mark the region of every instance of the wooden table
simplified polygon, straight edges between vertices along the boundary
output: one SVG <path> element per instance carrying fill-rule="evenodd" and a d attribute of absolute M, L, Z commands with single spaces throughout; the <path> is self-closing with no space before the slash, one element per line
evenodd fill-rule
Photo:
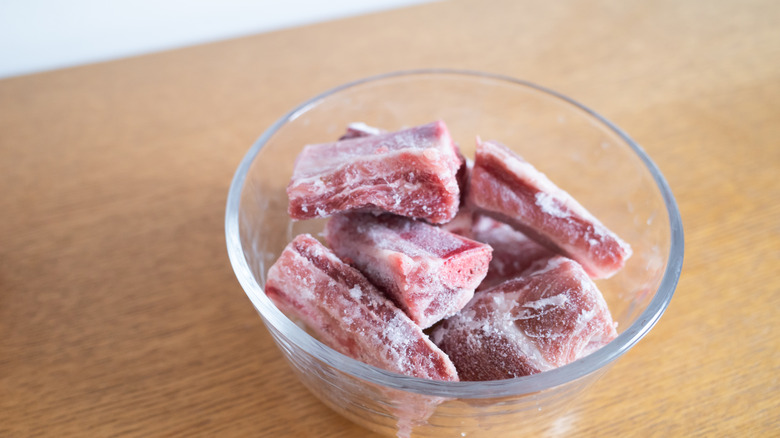
<path fill-rule="evenodd" d="M 665 174 L 681 208 L 686 236 L 685 264 L 676 295 L 657 327 L 601 379 L 560 429 L 574 436 L 777 436 L 780 431 L 780 3 L 775 1 L 541 2 L 505 0 L 437 3 L 150 55 L 0 81 L 0 436 L 176 436 L 363 437 L 371 435 L 336 415 L 312 397 L 293 376 L 234 277 L 226 253 L 223 230 L 224 205 L 232 173 L 250 144 L 277 118 L 303 99 L 343 82 L 387 71 L 424 67 L 456 67 L 502 73 L 548 86 L 591 106 L 621 126 L 643 146 Z"/>

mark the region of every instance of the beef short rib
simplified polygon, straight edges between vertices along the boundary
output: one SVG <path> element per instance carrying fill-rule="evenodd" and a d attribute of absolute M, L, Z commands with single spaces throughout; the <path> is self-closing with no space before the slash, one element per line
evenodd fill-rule
<path fill-rule="evenodd" d="M 388 212 L 409 217 L 423 219 L 433 223 L 445 223 L 452 219 L 458 211 L 460 192 L 457 177 L 462 164 L 460 155 L 444 122 L 439 121 L 396 132 L 361 136 L 341 141 L 306 146 L 296 159 L 292 179 L 287 188 L 289 201 L 288 214 L 296 220 L 326 217 L 338 212 L 359 210 L 377 212 Z"/>
<path fill-rule="evenodd" d="M 362 122 L 353 122 L 348 125 L 347 129 L 343 135 L 338 140 L 345 140 L 354 138 L 363 137 L 382 134 L 387 132 L 387 131 L 368 125 Z"/>
<path fill-rule="evenodd" d="M 562 256 L 550 258 L 540 269 L 500 284 L 488 290 L 478 293 L 466 307 L 434 329 L 431 337 L 453 361 L 461 380 L 497 380 L 539 373 L 567 364 L 601 347 L 616 337 L 615 325 L 601 293 L 579 264 Z"/>
<path fill-rule="evenodd" d="M 478 290 L 483 290 L 518 276 L 535 264 L 544 263 L 556 254 L 545 247 L 528 238 L 525 234 L 506 224 L 484 215 L 476 214 L 471 230 L 473 239 L 491 245 L 493 251 L 487 275 L 478 288 Z"/>
<path fill-rule="evenodd" d="M 508 223 L 539 243 L 580 263 L 592 278 L 608 278 L 623 267 L 632 252 L 630 246 L 603 225 L 567 193 L 559 188 L 530 164 L 504 146 L 497 143 L 478 141 L 474 168 L 471 173 L 468 194 L 468 203 L 477 211 L 489 215 L 502 222 Z"/>
<path fill-rule="evenodd" d="M 318 335 L 319 339 L 336 350 L 355 359 L 374 366 L 406 375 L 437 380 L 454 381 L 458 380 L 454 366 L 446 355 L 428 339 L 418 326 L 391 302 L 384 297 L 361 273 L 343 262 L 331 251 L 309 235 L 298 235 L 284 250 L 278 260 L 269 270 L 266 285 L 266 293 L 282 311 L 299 318 Z"/>
<path fill-rule="evenodd" d="M 334 253 L 357 268 L 404 311 L 420 327 L 427 328 L 443 318 L 453 315 L 472 298 L 474 291 L 486 274 L 491 255 L 491 247 L 449 232 L 443 229 L 426 223 L 388 214 L 377 216 L 367 213 L 336 214 L 326 225 L 325 236 Z"/>

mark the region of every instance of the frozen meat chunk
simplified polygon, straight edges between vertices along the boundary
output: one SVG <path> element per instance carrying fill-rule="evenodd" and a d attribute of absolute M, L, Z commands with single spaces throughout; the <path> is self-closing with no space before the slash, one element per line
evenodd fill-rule
<path fill-rule="evenodd" d="M 346 131 L 338 140 L 345 140 L 353 138 L 363 137 L 382 134 L 387 132 L 387 131 L 377 128 L 368 125 L 362 122 L 355 122 L 349 124 Z"/>
<path fill-rule="evenodd" d="M 384 369 L 406 375 L 437 380 L 458 381 L 456 370 L 448 357 L 399 309 L 382 295 L 360 272 L 341 261 L 334 253 L 309 235 L 298 235 L 285 249 L 277 261 L 269 270 L 266 285 L 266 293 L 282 311 L 299 318 L 318 335 L 319 339 L 336 350 L 355 359 Z"/>
<path fill-rule="evenodd" d="M 440 225 L 441 228 L 447 231 L 476 241 L 472 231 L 473 221 L 473 213 L 471 209 L 463 205 L 462 205 L 455 217 L 450 222 Z"/>
<path fill-rule="evenodd" d="M 462 163 L 445 123 L 440 121 L 392 133 L 364 136 L 335 142 L 306 146 L 296 160 L 292 178 L 287 189 L 289 201 L 288 213 L 294 220 L 328 217 L 337 212 L 358 210 L 377 212 L 387 212 L 414 218 L 424 219 L 432 223 L 444 223 L 452 219 L 458 211 L 460 191 L 456 177 Z"/>
<path fill-rule="evenodd" d="M 456 315 L 446 320 L 434 330 L 431 337 L 453 361 L 461 380 L 497 380 L 539 373 L 567 364 L 604 345 L 617 336 L 615 325 L 601 293 L 579 264 L 562 256 L 550 258 L 542 268 L 478 293 L 472 301 Z"/>
<path fill-rule="evenodd" d="M 632 252 L 630 246 L 602 224 L 566 192 L 559 188 L 530 164 L 504 146 L 497 143 L 478 141 L 474 168 L 471 174 L 467 201 L 475 209 L 511 225 L 539 243 L 580 263 L 592 278 L 608 278 L 622 268 Z"/>
<path fill-rule="evenodd" d="M 456 178 L 461 194 L 461 205 L 465 200 L 465 195 L 468 182 L 468 175 L 472 166 L 473 168 L 473 161 L 469 160 L 464 157 L 455 143 L 451 143 L 461 163 L 456 173 Z M 376 127 L 370 126 L 362 122 L 355 122 L 349 124 L 345 133 L 338 139 L 340 140 L 377 135 L 387 133 L 387 131 Z"/>
<path fill-rule="evenodd" d="M 540 245 L 521 232 L 506 224 L 495 220 L 485 215 L 476 214 L 471 230 L 473 239 L 490 245 L 493 249 L 492 257 L 486 276 L 477 290 L 483 290 L 520 275 L 535 264 L 544 263 L 556 254 L 545 247 Z"/>
<path fill-rule="evenodd" d="M 463 156 L 458 148 L 456 148 L 458 156 L 461 160 L 461 165 L 457 172 L 456 177 L 461 194 L 460 200 L 462 208 L 466 204 L 470 175 L 473 168 L 474 163 L 472 160 L 468 159 Z"/>
<path fill-rule="evenodd" d="M 442 319 L 456 313 L 473 297 L 474 291 L 486 274 L 492 251 L 489 246 L 449 232 L 443 229 L 426 223 L 388 214 L 377 216 L 368 213 L 336 214 L 326 225 L 325 236 L 330 246 L 337 255 L 358 269 L 403 310 L 419 327 L 426 328 Z"/>

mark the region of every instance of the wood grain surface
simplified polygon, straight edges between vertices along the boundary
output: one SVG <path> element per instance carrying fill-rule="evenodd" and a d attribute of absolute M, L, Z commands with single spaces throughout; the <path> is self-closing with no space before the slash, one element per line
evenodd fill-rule
<path fill-rule="evenodd" d="M 686 233 L 686 259 L 676 295 L 657 327 L 610 370 L 560 424 L 561 436 L 778 436 L 780 432 L 780 121 L 780 1 L 586 1 L 540 2 L 507 0 L 442 2 L 150 55 L 0 81 L 0 436 L 131 436 L 367 437 L 372 435 L 336 415 L 310 395 L 294 377 L 232 273 L 224 244 L 223 217 L 229 181 L 243 154 L 262 131 L 299 101 L 338 84 L 380 72 L 423 67 L 454 67 L 500 73 L 542 84 L 584 102 L 618 124 L 642 145 L 664 173 L 679 203 Z"/>

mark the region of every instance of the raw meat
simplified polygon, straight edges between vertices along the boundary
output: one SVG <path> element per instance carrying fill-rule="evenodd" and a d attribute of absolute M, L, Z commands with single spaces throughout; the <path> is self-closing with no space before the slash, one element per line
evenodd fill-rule
<path fill-rule="evenodd" d="M 349 124 L 346 131 L 338 140 L 345 140 L 353 138 L 363 137 L 382 134 L 388 132 L 381 129 L 370 126 L 362 122 L 355 122 Z"/>
<path fill-rule="evenodd" d="M 456 313 L 473 297 L 474 291 L 486 274 L 491 256 L 491 247 L 425 223 L 389 214 L 378 216 L 368 213 L 336 214 L 326 225 L 325 236 L 333 251 L 341 258 L 357 268 L 404 311 L 419 327 L 426 328 L 442 319 Z"/>
<path fill-rule="evenodd" d="M 476 240 L 472 231 L 473 221 L 473 213 L 471 209 L 463 205 L 462 205 L 455 217 L 450 222 L 440 225 L 441 228 L 452 233 L 474 240 Z"/>
<path fill-rule="evenodd" d="M 377 212 L 385 211 L 409 217 L 424 219 L 432 223 L 444 223 L 452 219 L 458 211 L 460 191 L 456 177 L 462 161 L 445 124 L 440 121 L 396 132 L 366 136 L 330 143 L 306 146 L 296 160 L 292 179 L 287 189 L 289 200 L 288 214 L 294 219 L 309 219 L 329 216 L 336 212 L 357 210 Z"/>
<path fill-rule="evenodd" d="M 457 172 L 456 177 L 461 194 L 460 201 L 462 207 L 466 204 L 470 175 L 473 168 L 474 162 L 471 160 L 464 157 L 458 148 L 456 148 L 458 156 L 461 160 L 461 165 Z"/>
<path fill-rule="evenodd" d="M 457 381 L 457 374 L 451 362 L 404 313 L 388 300 L 359 272 L 337 258 L 335 254 L 309 235 L 298 235 L 285 249 L 278 260 L 269 270 L 266 285 L 266 293 L 282 311 L 299 318 L 318 335 L 320 340 L 340 352 L 365 363 L 406 375 L 437 380 Z"/>
<path fill-rule="evenodd" d="M 535 264 L 544 263 L 556 254 L 532 240 L 512 227 L 487 216 L 477 214 L 471 229 L 473 239 L 490 245 L 493 249 L 492 257 L 486 277 L 479 286 L 477 290 L 483 290 L 518 276 Z"/>
<path fill-rule="evenodd" d="M 461 312 L 445 321 L 433 331 L 431 337 L 449 356 L 455 365 L 461 380 L 495 380 L 518 377 L 542 372 L 567 364 L 603 346 L 617 336 L 614 323 L 601 293 L 579 264 L 562 256 L 557 256 L 548 260 L 542 268 L 479 293 Z"/>
<path fill-rule="evenodd" d="M 504 146 L 493 142 L 478 141 L 474 168 L 471 174 L 468 195 L 468 203 L 477 210 L 511 225 L 547 248 L 565 255 L 579 262 L 592 278 L 608 278 L 623 267 L 632 252 L 629 245 L 604 226 L 567 193 L 556 186 L 544 175 L 527 162 Z"/>
<path fill-rule="evenodd" d="M 461 194 L 461 205 L 465 200 L 465 195 L 468 182 L 468 177 L 471 167 L 473 167 L 473 161 L 466 159 L 460 151 L 459 147 L 453 143 L 455 151 L 461 162 L 456 174 L 456 178 Z M 341 140 L 382 134 L 388 131 L 368 125 L 362 122 L 355 122 L 349 124 L 345 133 L 338 139 Z"/>

